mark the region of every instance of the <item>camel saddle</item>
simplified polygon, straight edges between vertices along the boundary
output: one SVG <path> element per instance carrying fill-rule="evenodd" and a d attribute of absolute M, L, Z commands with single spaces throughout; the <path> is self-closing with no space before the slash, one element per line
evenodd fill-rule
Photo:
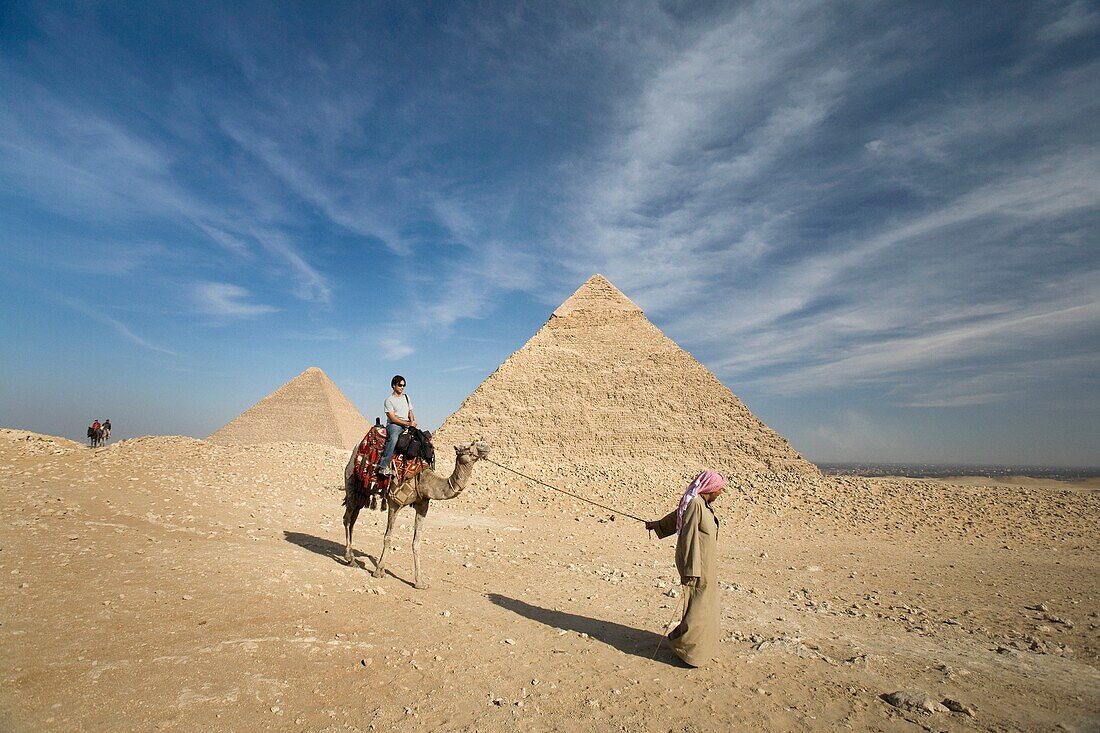
<path fill-rule="evenodd" d="M 389 498 L 392 490 L 414 477 L 430 464 L 421 457 L 408 457 L 395 452 L 390 465 L 393 476 L 380 476 L 377 472 L 385 446 L 387 435 L 385 427 L 376 423 L 362 439 L 353 453 L 345 469 L 345 489 L 364 494 L 366 499 Z"/>

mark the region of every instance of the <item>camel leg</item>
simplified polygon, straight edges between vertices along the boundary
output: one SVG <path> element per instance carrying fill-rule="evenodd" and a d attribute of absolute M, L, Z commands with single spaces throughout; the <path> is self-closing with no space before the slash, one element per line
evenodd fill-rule
<path fill-rule="evenodd" d="M 429 587 L 428 583 L 422 580 L 421 572 L 420 553 L 419 554 L 421 535 L 422 523 L 425 517 L 430 503 L 428 499 L 424 499 L 413 504 L 413 506 L 416 512 L 412 547 L 414 564 L 414 578 L 415 588 L 420 589 L 425 589 Z"/>
<path fill-rule="evenodd" d="M 387 524 L 384 536 L 383 548 L 377 562 L 376 567 L 372 574 L 374 578 L 382 578 L 384 575 L 384 558 L 392 543 L 392 533 L 396 523 L 395 520 L 397 513 L 401 507 L 391 502 L 387 502 L 388 513 L 387 520 Z"/>
<path fill-rule="evenodd" d="M 343 521 L 346 533 L 346 550 L 344 558 L 345 563 L 351 566 L 355 564 L 352 546 L 352 540 L 353 528 L 362 507 L 349 493 L 347 500 L 347 506 Z"/>

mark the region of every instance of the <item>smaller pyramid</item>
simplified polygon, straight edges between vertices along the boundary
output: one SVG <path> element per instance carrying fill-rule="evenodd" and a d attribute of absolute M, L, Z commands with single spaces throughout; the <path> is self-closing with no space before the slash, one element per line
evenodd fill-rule
<path fill-rule="evenodd" d="M 350 449 L 369 431 L 370 424 L 334 383 L 320 368 L 310 367 L 275 391 L 265 397 L 207 438 L 209 442 L 224 445 L 247 445 L 280 442 L 310 442 Z"/>

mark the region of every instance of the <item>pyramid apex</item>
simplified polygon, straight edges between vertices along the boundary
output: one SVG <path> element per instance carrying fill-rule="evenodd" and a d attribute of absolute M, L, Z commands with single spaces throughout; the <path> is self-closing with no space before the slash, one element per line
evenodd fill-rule
<path fill-rule="evenodd" d="M 596 273 L 589 278 L 567 299 L 553 312 L 553 316 L 561 317 L 579 310 L 604 310 L 641 312 L 640 308 L 601 274 Z"/>

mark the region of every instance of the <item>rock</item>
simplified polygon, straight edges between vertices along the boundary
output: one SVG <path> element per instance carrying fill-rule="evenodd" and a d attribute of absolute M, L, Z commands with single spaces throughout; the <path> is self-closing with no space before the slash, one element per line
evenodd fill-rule
<path fill-rule="evenodd" d="M 1070 620 L 1049 613 L 1045 613 L 1044 618 L 1047 622 L 1064 625 L 1069 628 L 1073 628 L 1075 624 Z"/>
<path fill-rule="evenodd" d="M 946 698 L 942 700 L 942 705 L 952 712 L 965 714 L 971 717 L 975 717 L 975 712 L 971 707 L 967 706 L 956 700 L 950 698 Z"/>
<path fill-rule="evenodd" d="M 948 708 L 936 701 L 925 692 L 900 690 L 892 693 L 881 695 L 884 701 L 897 708 L 930 715 L 936 713 L 949 712 Z"/>
<path fill-rule="evenodd" d="M 667 597 L 675 598 L 679 596 L 679 592 L 675 587 L 669 589 L 666 593 Z"/>

